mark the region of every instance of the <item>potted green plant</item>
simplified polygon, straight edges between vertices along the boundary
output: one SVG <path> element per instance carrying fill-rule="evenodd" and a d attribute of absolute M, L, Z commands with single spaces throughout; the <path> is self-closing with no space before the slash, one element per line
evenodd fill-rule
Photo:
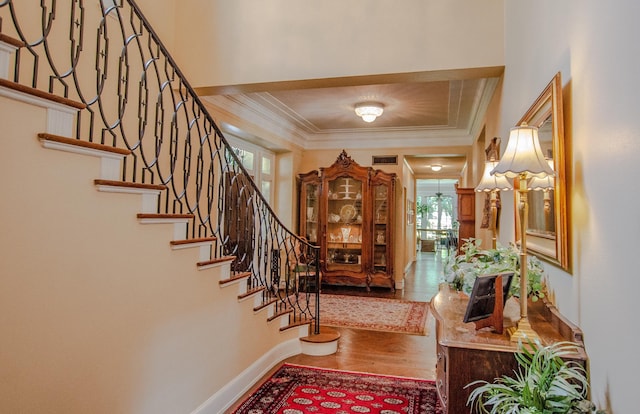
<path fill-rule="evenodd" d="M 476 412 L 494 414 L 567 414 L 590 413 L 604 414 L 605 411 L 597 410 L 595 405 L 587 398 L 589 385 L 585 369 L 578 362 L 562 358 L 575 354 L 578 345 L 571 342 L 560 342 L 547 346 L 542 346 L 538 344 L 520 345 L 520 349 L 515 355 L 519 368 L 514 377 L 503 376 L 492 383 L 485 381 L 475 381 L 467 385 L 466 388 L 474 387 L 467 402 Z"/>
<path fill-rule="evenodd" d="M 519 283 L 520 267 L 520 259 L 519 250 L 513 245 L 506 247 L 499 245 L 494 249 L 480 250 L 481 240 L 471 238 L 465 240 L 461 247 L 462 253 L 456 256 L 451 255 L 445 264 L 442 280 L 455 290 L 461 291 L 467 294 L 471 293 L 475 280 L 479 275 L 509 272 L 514 272 L 514 279 L 511 285 L 510 294 L 516 297 L 520 297 Z M 540 260 L 533 256 L 528 256 L 527 270 L 528 296 L 534 302 L 544 297 L 544 287 L 543 283 L 544 269 Z"/>
<path fill-rule="evenodd" d="M 420 226 L 423 227 L 426 225 L 426 220 L 425 220 L 428 215 L 430 211 L 430 207 L 428 203 L 417 202 L 416 207 L 416 213 L 420 218 Z"/>
<path fill-rule="evenodd" d="M 416 213 L 420 218 L 419 223 L 419 230 L 425 228 L 427 224 L 426 217 L 428 217 L 430 210 L 429 204 L 425 203 L 417 202 L 416 207 Z M 426 236 L 423 232 L 418 231 L 417 243 L 421 251 L 429 251 L 434 250 L 425 244 L 427 243 L 422 238 Z"/>

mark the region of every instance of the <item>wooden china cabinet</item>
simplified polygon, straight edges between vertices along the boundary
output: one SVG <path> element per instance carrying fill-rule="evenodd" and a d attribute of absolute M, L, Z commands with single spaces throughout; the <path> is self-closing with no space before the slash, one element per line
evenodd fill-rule
<path fill-rule="evenodd" d="M 462 247 L 465 240 L 475 237 L 475 203 L 476 193 L 473 188 L 459 188 L 456 183 L 455 188 L 458 198 L 458 219 L 459 223 L 458 236 L 458 254 L 462 253 Z"/>
<path fill-rule="evenodd" d="M 358 286 L 369 288 L 373 286 L 394 288 L 393 255 L 393 211 L 395 188 L 395 175 L 357 164 L 343 151 L 332 166 L 299 175 L 300 193 L 299 232 L 312 243 L 320 246 L 320 253 L 322 280 L 323 284 Z"/>

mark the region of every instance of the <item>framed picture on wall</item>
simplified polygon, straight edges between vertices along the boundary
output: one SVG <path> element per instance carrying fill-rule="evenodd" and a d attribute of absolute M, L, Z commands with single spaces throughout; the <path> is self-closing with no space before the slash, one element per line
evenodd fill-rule
<path fill-rule="evenodd" d="M 413 201 L 411 200 L 407 200 L 407 225 L 413 225 L 415 222 L 415 205 Z"/>

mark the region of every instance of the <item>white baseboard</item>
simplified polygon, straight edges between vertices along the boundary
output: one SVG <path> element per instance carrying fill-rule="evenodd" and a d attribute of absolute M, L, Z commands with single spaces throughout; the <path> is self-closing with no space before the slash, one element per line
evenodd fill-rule
<path fill-rule="evenodd" d="M 407 263 L 404 269 L 404 273 L 403 273 L 405 276 L 413 265 L 416 260 L 415 256 L 412 260 Z"/>
<path fill-rule="evenodd" d="M 301 344 L 299 338 L 295 338 L 288 341 L 281 343 L 269 351 L 208 399 L 190 414 L 221 414 L 243 395 L 272 368 L 278 363 L 288 357 L 301 353 Z"/>

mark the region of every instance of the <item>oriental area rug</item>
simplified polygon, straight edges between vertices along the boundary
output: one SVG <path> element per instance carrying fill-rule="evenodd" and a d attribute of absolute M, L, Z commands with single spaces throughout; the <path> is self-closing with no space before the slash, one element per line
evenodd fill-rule
<path fill-rule="evenodd" d="M 360 329 L 421 335 L 426 335 L 426 325 L 429 303 L 425 302 L 411 301 L 383 298 L 342 295 L 320 294 L 320 324 L 324 326 L 345 327 Z"/>
<path fill-rule="evenodd" d="M 274 413 L 293 414 L 316 413 L 374 413 L 397 414 L 441 414 L 443 411 L 438 399 L 435 383 L 427 380 L 322 369 L 285 363 L 277 372 L 267 380 L 235 410 L 233 414 L 261 414 Z"/>

